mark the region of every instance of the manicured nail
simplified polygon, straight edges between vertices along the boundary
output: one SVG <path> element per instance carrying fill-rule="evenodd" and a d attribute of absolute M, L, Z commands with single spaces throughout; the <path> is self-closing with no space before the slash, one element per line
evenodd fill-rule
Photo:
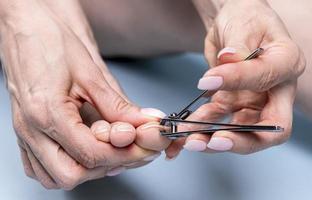
<path fill-rule="evenodd" d="M 152 155 L 143 159 L 143 161 L 150 162 L 148 161 L 152 161 L 159 157 L 161 154 L 162 153 L 159 153 Z"/>
<path fill-rule="evenodd" d="M 118 132 L 134 132 L 135 131 L 134 127 L 127 125 L 122 124 L 117 126 L 116 125 L 115 130 Z"/>
<path fill-rule="evenodd" d="M 210 149 L 218 151 L 226 151 L 231 150 L 234 144 L 233 143 L 231 139 L 223 137 L 212 137 L 207 146 Z"/>
<path fill-rule="evenodd" d="M 109 173 L 108 171 L 106 175 L 109 176 L 115 176 L 120 174 L 126 170 L 126 168 L 124 167 L 119 167 L 115 168 L 109 171 Z"/>
<path fill-rule="evenodd" d="M 189 151 L 193 151 L 197 152 L 204 151 L 206 148 L 207 147 L 205 142 L 200 140 L 192 140 L 188 141 L 183 147 L 185 147 L 183 148 Z"/>
<path fill-rule="evenodd" d="M 178 156 L 179 155 L 172 157 L 170 157 L 166 156 L 165 159 L 167 161 L 174 161 Z"/>
<path fill-rule="evenodd" d="M 160 118 L 160 119 L 165 117 L 166 115 L 165 113 L 157 109 L 151 108 L 142 108 L 141 111 L 141 113 L 150 117 L 156 118 Z"/>
<path fill-rule="evenodd" d="M 236 49 L 235 49 L 231 47 L 226 47 L 220 51 L 217 56 L 218 59 L 220 59 L 220 57 L 226 54 L 235 54 L 236 53 Z"/>
<path fill-rule="evenodd" d="M 208 77 L 204 77 L 199 80 L 198 85 L 198 89 L 203 90 L 207 90 L 211 91 L 218 90 L 223 84 L 223 77 L 219 76 L 206 76 Z"/>

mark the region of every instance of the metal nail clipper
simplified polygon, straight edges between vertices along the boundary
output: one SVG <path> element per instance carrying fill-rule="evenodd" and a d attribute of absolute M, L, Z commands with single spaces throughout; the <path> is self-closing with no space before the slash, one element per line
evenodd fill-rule
<path fill-rule="evenodd" d="M 161 135 L 173 140 L 179 138 L 188 136 L 195 133 L 208 134 L 213 134 L 214 132 L 223 130 L 235 132 L 246 132 L 246 133 L 255 131 L 260 132 L 281 132 L 285 129 L 279 126 L 269 125 L 246 125 L 223 123 L 218 123 L 199 121 L 189 121 L 185 119 L 193 112 L 190 109 L 190 107 L 203 97 L 210 91 L 206 90 L 197 97 L 190 103 L 178 113 L 172 113 L 168 116 L 162 119 L 160 123 L 163 127 L 163 130 L 161 131 Z M 250 54 L 245 60 L 250 60 L 255 58 L 259 56 L 264 50 L 262 48 L 258 48 Z M 197 129 L 193 129 L 185 131 L 186 130 L 178 131 L 179 125 L 183 125 L 185 127 L 197 127 Z"/>

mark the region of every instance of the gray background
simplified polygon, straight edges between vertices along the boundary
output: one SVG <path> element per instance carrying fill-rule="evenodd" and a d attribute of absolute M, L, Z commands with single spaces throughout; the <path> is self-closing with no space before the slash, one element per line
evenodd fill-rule
<path fill-rule="evenodd" d="M 229 199 L 233 200 L 294 199 L 311 199 L 312 192 L 311 188 L 312 178 L 312 138 L 311 134 L 312 126 L 300 114 L 296 114 L 293 136 L 288 143 L 252 155 L 242 156 L 228 153 L 224 154 L 208 155 L 197 153 L 192 153 L 184 151 L 178 159 L 170 162 L 166 161 L 162 157 L 151 164 L 142 168 L 128 171 L 119 176 L 86 183 L 69 192 L 61 191 L 47 191 L 39 184 L 24 175 L 15 136 L 11 124 L 11 116 L 9 100 L 1 75 L 0 94 L 0 125 L 1 129 L 0 152 L 1 163 L 0 168 L 0 199 L 20 200 L 25 199 L 33 200 L 42 199 L 122 199 L 152 200 L 167 199 Z M 108 63 L 112 71 L 119 80 L 132 100 L 143 107 L 157 107 L 169 113 L 182 107 L 199 92 L 196 88 L 197 81 L 206 69 L 206 65 L 201 55 L 187 54 L 154 59 L 142 60 L 126 60 L 117 62 L 109 61 Z"/>

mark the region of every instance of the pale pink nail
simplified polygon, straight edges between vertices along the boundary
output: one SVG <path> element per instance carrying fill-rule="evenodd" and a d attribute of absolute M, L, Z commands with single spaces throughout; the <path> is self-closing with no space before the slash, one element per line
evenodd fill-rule
<path fill-rule="evenodd" d="M 109 173 L 108 171 L 106 175 L 109 176 L 115 176 L 120 174 L 126 170 L 126 168 L 124 167 L 119 167 L 115 168 L 109 171 Z"/>
<path fill-rule="evenodd" d="M 155 154 L 151 156 L 144 158 L 143 161 L 150 162 L 148 161 L 152 161 L 159 157 L 161 154 L 162 153 L 158 153 L 156 154 Z"/>
<path fill-rule="evenodd" d="M 207 146 L 210 149 L 218 151 L 226 151 L 231 150 L 234 144 L 233 143 L 231 139 L 223 137 L 212 137 Z"/>
<path fill-rule="evenodd" d="M 208 77 L 204 77 L 199 80 L 198 85 L 198 89 L 202 90 L 206 90 L 213 91 L 219 89 L 223 84 L 223 77 L 219 76 L 206 76 Z"/>
<path fill-rule="evenodd" d="M 220 51 L 217 56 L 218 59 L 221 59 L 219 58 L 225 54 L 235 54 L 236 53 L 236 49 L 235 49 L 231 47 L 226 47 Z"/>
<path fill-rule="evenodd" d="M 141 111 L 141 113 L 150 117 L 156 118 L 160 118 L 160 119 L 165 117 L 166 115 L 165 113 L 157 109 L 153 108 L 142 108 Z"/>
<path fill-rule="evenodd" d="M 198 140 L 192 140 L 188 141 L 183 147 L 185 147 L 183 148 L 189 151 L 194 151 L 198 152 L 203 151 L 206 149 L 206 143 L 204 141 Z"/>

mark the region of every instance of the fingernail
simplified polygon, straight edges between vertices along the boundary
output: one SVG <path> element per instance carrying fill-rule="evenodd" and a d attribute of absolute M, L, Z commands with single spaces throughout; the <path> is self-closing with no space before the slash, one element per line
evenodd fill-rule
<path fill-rule="evenodd" d="M 233 145 L 234 145 L 231 139 L 223 137 L 212 137 L 207 146 L 210 149 L 218 151 L 227 151 L 231 149 L 232 149 Z"/>
<path fill-rule="evenodd" d="M 177 157 L 178 156 L 170 157 L 166 156 L 165 159 L 167 161 L 174 161 Z"/>
<path fill-rule="evenodd" d="M 217 56 L 218 59 L 220 59 L 220 57 L 226 54 L 235 54 L 236 53 L 236 49 L 235 49 L 231 47 L 226 47 L 220 51 Z"/>
<path fill-rule="evenodd" d="M 156 154 L 155 154 L 151 156 L 144 158 L 143 161 L 150 162 L 148 161 L 152 161 L 159 157 L 161 154 L 162 153 L 158 153 Z"/>
<path fill-rule="evenodd" d="M 117 126 L 116 125 L 115 130 L 118 132 L 134 132 L 135 131 L 134 127 L 127 125 L 122 124 Z"/>
<path fill-rule="evenodd" d="M 109 132 L 109 128 L 106 126 L 100 126 L 96 128 L 95 132 L 96 134 L 100 134 Z"/>
<path fill-rule="evenodd" d="M 156 118 L 160 118 L 160 119 L 165 117 L 166 115 L 165 113 L 157 109 L 151 108 L 142 108 L 141 111 L 141 113 L 150 117 Z"/>
<path fill-rule="evenodd" d="M 124 167 L 118 167 L 114 169 L 113 169 L 106 173 L 108 174 L 105 175 L 110 176 L 115 176 L 120 174 L 126 170 L 126 168 Z"/>
<path fill-rule="evenodd" d="M 201 90 L 206 90 L 213 91 L 219 89 L 223 84 L 223 78 L 220 76 L 207 76 L 209 77 L 204 77 L 199 80 L 197 88 Z"/>
<path fill-rule="evenodd" d="M 157 123 L 148 123 L 141 126 L 140 125 L 140 129 L 144 130 L 147 129 L 156 128 L 162 130 L 163 128 L 164 127 L 160 125 L 158 121 Z"/>
<path fill-rule="evenodd" d="M 126 164 L 122 165 L 125 167 L 131 167 L 136 165 L 140 163 L 141 162 L 135 162 Z"/>
<path fill-rule="evenodd" d="M 193 151 L 197 152 L 204 151 L 206 148 L 206 143 L 204 141 L 198 140 L 192 140 L 188 141 L 183 147 L 185 147 L 183 148 L 189 151 Z"/>

